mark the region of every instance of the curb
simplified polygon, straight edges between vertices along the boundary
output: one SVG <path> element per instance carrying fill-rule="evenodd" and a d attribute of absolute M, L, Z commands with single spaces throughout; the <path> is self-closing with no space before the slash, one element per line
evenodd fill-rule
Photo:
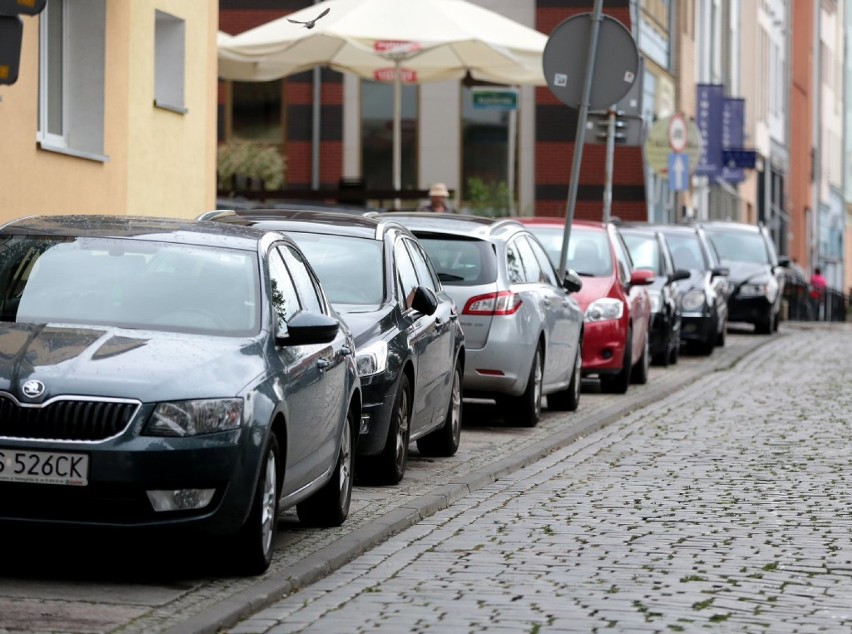
<path fill-rule="evenodd" d="M 613 423 L 631 411 L 645 407 L 690 385 L 711 373 L 728 370 L 757 349 L 784 336 L 783 331 L 775 336 L 755 338 L 754 344 L 736 352 L 720 349 L 707 359 L 709 363 L 679 374 L 662 384 L 652 385 L 640 395 L 627 399 L 619 399 L 615 404 L 584 416 L 583 420 L 513 455 L 469 473 L 458 482 L 440 486 L 430 493 L 414 499 L 342 537 L 331 544 L 308 555 L 291 567 L 291 574 L 286 578 L 277 577 L 263 580 L 174 626 L 166 630 L 166 634 L 215 634 L 236 624 L 288 595 L 325 577 L 389 538 L 446 508 L 467 495 L 492 483 L 572 443 Z"/>

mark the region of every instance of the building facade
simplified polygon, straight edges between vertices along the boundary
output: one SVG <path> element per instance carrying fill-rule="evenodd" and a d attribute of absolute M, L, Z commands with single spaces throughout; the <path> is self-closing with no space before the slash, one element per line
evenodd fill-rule
<path fill-rule="evenodd" d="M 16 83 L 0 87 L 0 221 L 33 214 L 97 213 L 126 215 L 139 214 L 190 218 L 215 206 L 216 42 L 218 7 L 216 0 L 133 0 L 48 0 L 41 15 L 25 17 L 19 75 Z"/>

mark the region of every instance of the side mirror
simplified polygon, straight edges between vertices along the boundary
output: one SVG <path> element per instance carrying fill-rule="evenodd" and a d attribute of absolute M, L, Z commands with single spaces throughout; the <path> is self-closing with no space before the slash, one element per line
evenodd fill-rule
<path fill-rule="evenodd" d="M 645 269 L 638 269 L 633 271 L 630 280 L 630 286 L 643 285 L 649 285 L 653 283 L 655 278 L 653 271 Z"/>
<path fill-rule="evenodd" d="M 669 283 L 688 279 L 692 276 L 688 270 L 681 269 L 677 269 L 668 276 Z"/>
<path fill-rule="evenodd" d="M 338 332 L 340 325 L 338 320 L 320 313 L 303 310 L 294 315 L 286 326 L 286 332 L 276 338 L 278 343 L 282 345 L 300 345 L 323 344 L 333 341 Z"/>
<path fill-rule="evenodd" d="M 419 286 L 415 289 L 412 304 L 412 308 L 421 313 L 427 315 L 432 315 L 436 312 L 438 305 L 438 298 L 432 290 L 424 286 Z"/>
<path fill-rule="evenodd" d="M 583 285 L 582 279 L 577 274 L 572 271 L 567 271 L 562 282 L 562 287 L 570 293 L 576 293 L 580 291 Z"/>
<path fill-rule="evenodd" d="M 786 268 L 790 266 L 791 262 L 791 261 L 790 257 L 783 255 L 779 255 L 778 258 L 778 262 L 780 266 Z"/>
<path fill-rule="evenodd" d="M 711 277 L 718 277 L 720 276 L 725 277 L 729 276 L 730 272 L 729 268 L 725 267 L 716 267 L 711 270 Z"/>

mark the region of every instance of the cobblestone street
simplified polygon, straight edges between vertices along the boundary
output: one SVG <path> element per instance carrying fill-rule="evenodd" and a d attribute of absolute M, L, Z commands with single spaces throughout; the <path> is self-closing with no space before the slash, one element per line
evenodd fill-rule
<path fill-rule="evenodd" d="M 324 579 L 272 605 L 229 630 L 234 634 L 300 632 L 435 632 L 695 631 L 709 626 L 718 631 L 757 632 L 848 631 L 852 624 L 852 541 L 850 537 L 850 455 L 852 451 L 852 330 L 845 326 L 791 330 L 758 349 L 729 370 L 713 372 L 696 383 L 471 494 L 378 546 Z"/>

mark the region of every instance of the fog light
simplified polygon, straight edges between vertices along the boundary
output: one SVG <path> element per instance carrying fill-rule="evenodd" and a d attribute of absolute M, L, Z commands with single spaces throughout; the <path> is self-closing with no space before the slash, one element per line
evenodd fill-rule
<path fill-rule="evenodd" d="M 367 434 L 369 432 L 369 428 L 371 419 L 371 415 L 368 413 L 362 413 L 360 424 L 359 435 Z"/>
<path fill-rule="evenodd" d="M 216 489 L 179 489 L 177 490 L 148 490 L 147 494 L 154 511 L 159 512 L 201 509 L 208 505 L 213 497 Z"/>
<path fill-rule="evenodd" d="M 612 358 L 613 354 L 612 350 L 608 349 L 606 349 L 601 352 L 601 356 L 604 360 L 608 360 Z"/>

